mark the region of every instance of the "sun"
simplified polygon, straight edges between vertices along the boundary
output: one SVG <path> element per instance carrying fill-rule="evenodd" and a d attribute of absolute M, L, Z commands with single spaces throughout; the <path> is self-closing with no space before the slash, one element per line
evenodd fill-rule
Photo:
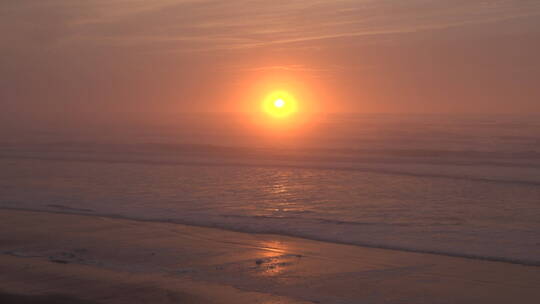
<path fill-rule="evenodd" d="M 267 95 L 262 104 L 263 111 L 272 117 L 281 119 L 286 118 L 296 113 L 298 109 L 297 103 L 293 95 L 284 91 L 274 91 Z"/>
<path fill-rule="evenodd" d="M 274 103 L 274 106 L 280 108 L 285 106 L 285 102 L 284 100 L 280 98 L 281 99 L 277 99 Z"/>

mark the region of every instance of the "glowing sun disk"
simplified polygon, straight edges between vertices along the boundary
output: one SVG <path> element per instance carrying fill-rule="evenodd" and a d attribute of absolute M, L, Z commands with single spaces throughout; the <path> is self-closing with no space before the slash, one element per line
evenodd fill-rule
<path fill-rule="evenodd" d="M 295 98 L 287 92 L 283 91 L 275 91 L 266 96 L 262 104 L 263 112 L 275 118 L 284 118 L 288 117 L 297 112 L 298 108 Z"/>

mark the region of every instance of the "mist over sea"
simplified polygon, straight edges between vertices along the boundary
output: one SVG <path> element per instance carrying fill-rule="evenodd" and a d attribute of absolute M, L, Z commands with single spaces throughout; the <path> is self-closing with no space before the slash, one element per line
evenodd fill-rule
<path fill-rule="evenodd" d="M 31 127 L 14 132 L 3 130 L 0 134 L 0 207 L 111 216 L 156 221 L 168 221 L 260 233 L 277 233 L 333 242 L 499 260 L 540 265 L 540 119 L 536 117 L 499 116 L 381 115 L 329 115 L 299 130 L 284 130 L 280 135 L 258 130 L 236 115 L 198 114 L 159 124 L 116 125 L 112 124 L 50 128 Z"/>

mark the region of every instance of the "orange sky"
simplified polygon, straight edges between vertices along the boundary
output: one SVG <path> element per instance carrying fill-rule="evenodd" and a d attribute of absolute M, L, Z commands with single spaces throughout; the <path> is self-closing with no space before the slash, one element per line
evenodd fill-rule
<path fill-rule="evenodd" d="M 355 0 L 220 1 L 212 0 L 92 0 L 84 1 L 62 0 L 5 0 L 0 2 L 0 98 L 3 108 L 2 119 L 16 121 L 64 117 L 66 112 L 71 116 L 117 119 L 142 116 L 157 117 L 184 112 L 217 111 L 242 112 L 254 110 L 268 92 L 279 89 L 290 91 L 306 111 L 376 113 L 540 113 L 540 2 L 536 0 L 507 1 L 443 0 Z"/>

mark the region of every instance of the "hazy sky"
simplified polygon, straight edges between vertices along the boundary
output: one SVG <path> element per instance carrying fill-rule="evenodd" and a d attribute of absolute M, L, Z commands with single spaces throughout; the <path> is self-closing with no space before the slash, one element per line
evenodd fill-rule
<path fill-rule="evenodd" d="M 417 113 L 442 113 L 470 112 L 481 113 L 540 113 L 540 0 L 530 0 L 221 0 L 1 0 L 0 5 L 0 96 L 3 120 L 21 121 L 64 116 L 77 117 L 156 117 L 194 111 L 249 111 L 255 109 L 265 94 L 274 89 L 285 89 L 294 94 L 303 106 L 321 111 Z"/>

